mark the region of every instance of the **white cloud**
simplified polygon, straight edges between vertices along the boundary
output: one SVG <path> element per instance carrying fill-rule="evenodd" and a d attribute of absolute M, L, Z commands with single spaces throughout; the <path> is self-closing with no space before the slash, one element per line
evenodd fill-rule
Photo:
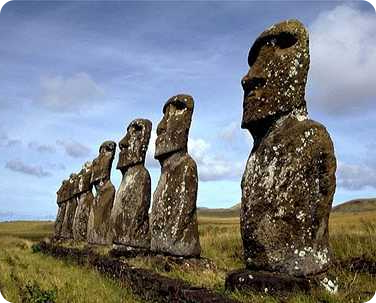
<path fill-rule="evenodd" d="M 159 168 L 160 166 L 159 162 L 155 159 L 154 160 L 155 148 L 155 143 L 157 136 L 155 131 L 152 131 L 149 143 L 148 150 L 146 156 L 146 164 L 148 167 Z"/>
<path fill-rule="evenodd" d="M 235 122 L 232 122 L 228 125 L 221 131 L 220 136 L 223 139 L 229 142 L 233 142 L 237 136 L 240 132 L 240 121 L 239 123 Z"/>
<path fill-rule="evenodd" d="M 243 168 L 242 163 L 237 161 L 230 161 L 219 156 L 214 153 L 210 148 L 210 144 L 202 139 L 196 139 L 190 138 L 188 142 L 188 146 L 189 152 L 195 160 L 197 162 L 199 178 L 202 181 L 211 181 L 240 178 Z"/>
<path fill-rule="evenodd" d="M 56 150 L 54 146 L 46 144 L 41 144 L 35 141 L 30 141 L 28 145 L 29 148 L 36 151 L 40 153 L 55 153 Z"/>
<path fill-rule="evenodd" d="M 5 168 L 6 168 L 13 171 L 25 174 L 35 176 L 40 178 L 45 177 L 51 176 L 50 172 L 45 170 L 42 166 L 34 165 L 30 165 L 25 163 L 21 160 L 11 160 L 6 163 Z"/>
<path fill-rule="evenodd" d="M 360 165 L 348 164 L 343 163 L 339 162 L 337 170 L 337 186 L 350 190 L 360 190 L 369 187 L 376 188 L 376 169 L 372 167 L 361 164 Z"/>
<path fill-rule="evenodd" d="M 49 77 L 42 77 L 40 82 L 41 88 L 41 97 L 38 99 L 41 104 L 54 111 L 68 111 L 80 109 L 84 106 L 92 104 L 99 101 L 104 95 L 104 91 L 87 73 L 78 73 L 70 77 L 65 78 L 61 76 Z"/>
<path fill-rule="evenodd" d="M 90 155 L 91 151 L 90 148 L 76 141 L 72 140 L 68 141 L 62 140 L 58 140 L 57 139 L 56 144 L 62 146 L 65 151 L 67 155 L 73 158 L 84 158 Z"/>
<path fill-rule="evenodd" d="M 22 141 L 18 139 L 14 139 L 9 137 L 6 133 L 2 132 L 0 134 L 0 148 L 8 148 L 18 146 L 22 144 Z"/>
<path fill-rule="evenodd" d="M 374 81 L 376 77 L 376 19 L 374 13 L 361 11 L 354 6 L 341 5 L 330 11 L 320 14 L 310 27 L 311 68 L 310 75 L 315 95 L 315 102 L 329 113 L 352 113 L 360 109 L 364 111 L 366 106 L 372 104 L 376 95 L 376 87 Z"/>
<path fill-rule="evenodd" d="M 209 143 L 203 139 L 199 138 L 197 139 L 193 138 L 189 138 L 188 143 L 188 152 L 196 162 L 200 181 L 212 181 L 230 179 L 240 178 L 241 174 L 243 170 L 243 166 L 241 162 L 233 161 L 229 161 L 217 155 L 213 152 Z M 146 159 L 146 165 L 149 167 L 161 167 L 158 161 L 154 159 L 156 133 L 152 132 Z"/>

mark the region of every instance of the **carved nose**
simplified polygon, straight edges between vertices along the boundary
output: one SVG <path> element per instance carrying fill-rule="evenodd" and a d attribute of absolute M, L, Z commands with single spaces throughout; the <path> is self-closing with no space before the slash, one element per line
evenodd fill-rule
<path fill-rule="evenodd" d="M 163 120 L 158 124 L 157 131 L 157 136 L 165 132 L 166 130 L 166 124 L 165 119 L 161 119 Z"/>
<path fill-rule="evenodd" d="M 127 142 L 122 142 L 119 147 L 120 147 L 121 150 L 126 149 L 130 146 L 129 145 Z"/>

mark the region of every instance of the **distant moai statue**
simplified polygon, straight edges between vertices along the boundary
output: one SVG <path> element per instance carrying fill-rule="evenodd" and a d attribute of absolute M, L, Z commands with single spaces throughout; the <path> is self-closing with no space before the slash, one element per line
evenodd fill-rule
<path fill-rule="evenodd" d="M 309 45 L 308 32 L 298 20 L 289 20 L 272 26 L 260 35 L 250 49 L 248 60 L 250 70 L 241 81 L 244 91 L 242 127 L 251 133 L 254 143 L 242 180 L 241 223 L 241 234 L 243 242 L 245 262 L 249 270 L 275 272 L 294 277 L 306 277 L 326 272 L 331 263 L 332 255 L 328 241 L 328 222 L 336 184 L 335 179 L 336 161 L 332 141 L 324 126 L 308 118 L 305 97 L 305 88 L 309 66 Z M 246 277 L 232 275 L 229 280 L 240 280 L 246 283 L 255 283 Z M 335 290 L 335 285 L 330 281 L 329 286 Z"/>
<path fill-rule="evenodd" d="M 196 207 L 198 180 L 196 162 L 191 158 L 187 151 L 187 145 L 189 130 L 193 113 L 194 103 L 193 98 L 188 95 L 178 95 L 169 99 L 164 106 L 163 111 L 164 115 L 158 126 L 156 143 L 155 158 L 161 163 L 161 175 L 156 189 L 153 196 L 153 201 L 151 217 L 151 248 L 153 251 L 177 256 L 190 256 L 194 257 L 199 256 L 201 251 L 199 239 Z"/>
<path fill-rule="evenodd" d="M 54 227 L 54 238 L 55 240 L 59 240 L 61 236 L 61 233 L 65 215 L 67 202 L 69 199 L 69 181 L 67 180 L 63 180 L 62 184 L 57 192 L 57 197 L 58 211 Z"/>
<path fill-rule="evenodd" d="M 92 191 L 91 177 L 92 173 L 92 162 L 86 162 L 78 175 L 78 185 L 77 200 L 78 204 L 75 215 L 73 225 L 73 236 L 74 240 L 81 241 L 87 241 L 87 233 L 88 223 L 90 212 L 91 207 L 93 203 L 94 197 Z"/>
<path fill-rule="evenodd" d="M 148 213 L 150 205 L 151 193 L 151 179 L 148 171 L 144 166 L 146 154 L 150 138 L 152 126 L 151 121 L 144 119 L 136 119 L 129 124 L 126 135 L 119 143 L 120 152 L 117 167 L 121 172 L 123 176 L 121 184 L 116 193 L 115 200 L 111 214 L 111 226 L 113 239 L 113 243 L 119 248 L 125 247 L 128 250 L 140 250 L 150 249 L 149 217 Z"/>
<path fill-rule="evenodd" d="M 65 214 L 62 226 L 61 234 L 61 238 L 66 239 L 73 239 L 73 225 L 77 204 L 78 181 L 78 176 L 75 172 L 70 175 L 68 187 L 68 196 L 69 198 L 66 204 L 66 207 Z"/>
<path fill-rule="evenodd" d="M 112 141 L 105 141 L 100 147 L 98 157 L 93 160 L 92 167 L 91 183 L 94 187 L 96 191 L 92 207 L 91 206 L 87 235 L 87 239 L 90 244 L 111 244 L 111 236 L 109 232 L 111 210 L 112 210 L 115 194 L 115 188 L 111 182 L 110 178 L 111 170 L 116 148 L 116 143 Z"/>

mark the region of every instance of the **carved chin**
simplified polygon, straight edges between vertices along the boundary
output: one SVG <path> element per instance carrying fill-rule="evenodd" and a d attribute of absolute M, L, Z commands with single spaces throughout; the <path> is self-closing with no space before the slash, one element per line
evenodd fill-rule
<path fill-rule="evenodd" d="M 137 164 L 142 162 L 142 157 L 135 155 L 127 154 L 129 155 L 124 155 L 123 157 L 119 159 L 117 166 L 117 169 L 123 169 Z"/>
<path fill-rule="evenodd" d="M 161 141 L 161 142 L 156 144 L 156 148 L 154 158 L 157 159 L 163 158 L 163 156 L 170 154 L 177 151 L 181 150 L 184 147 L 179 146 L 178 144 L 174 144 L 170 142 L 166 143 Z"/>

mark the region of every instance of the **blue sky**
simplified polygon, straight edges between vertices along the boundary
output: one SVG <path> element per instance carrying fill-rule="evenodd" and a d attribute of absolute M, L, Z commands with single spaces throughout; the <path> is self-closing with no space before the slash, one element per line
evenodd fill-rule
<path fill-rule="evenodd" d="M 248 70 L 247 61 L 248 50 L 259 34 L 270 25 L 288 18 L 297 18 L 307 26 L 310 32 L 311 66 L 306 96 L 311 118 L 321 122 L 328 128 L 334 142 L 338 161 L 336 203 L 357 197 L 376 197 L 376 108 L 375 104 L 376 90 L 376 20 L 372 6 L 366 2 L 314 1 L 212 2 L 87 2 L 11 1 L 4 6 L 0 15 L 0 119 L 0 164 L 3 168 L 0 173 L 0 213 L 11 213 L 16 216 L 27 215 L 37 217 L 54 216 L 56 212 L 56 192 L 62 180 L 72 172 L 79 171 L 83 163 L 94 158 L 101 142 L 111 139 L 117 141 L 121 139 L 129 122 L 136 118 L 152 119 L 154 132 L 162 114 L 162 106 L 169 97 L 179 93 L 190 93 L 196 101 L 188 148 L 198 164 L 200 178 L 198 205 L 208 207 L 228 207 L 240 201 L 240 179 L 253 142 L 248 133 L 240 128 L 242 108 L 242 90 L 239 81 Z M 153 160 L 153 134 L 147 160 L 154 189 L 159 177 L 159 163 Z M 112 181 L 117 187 L 122 174 L 113 168 Z"/>

